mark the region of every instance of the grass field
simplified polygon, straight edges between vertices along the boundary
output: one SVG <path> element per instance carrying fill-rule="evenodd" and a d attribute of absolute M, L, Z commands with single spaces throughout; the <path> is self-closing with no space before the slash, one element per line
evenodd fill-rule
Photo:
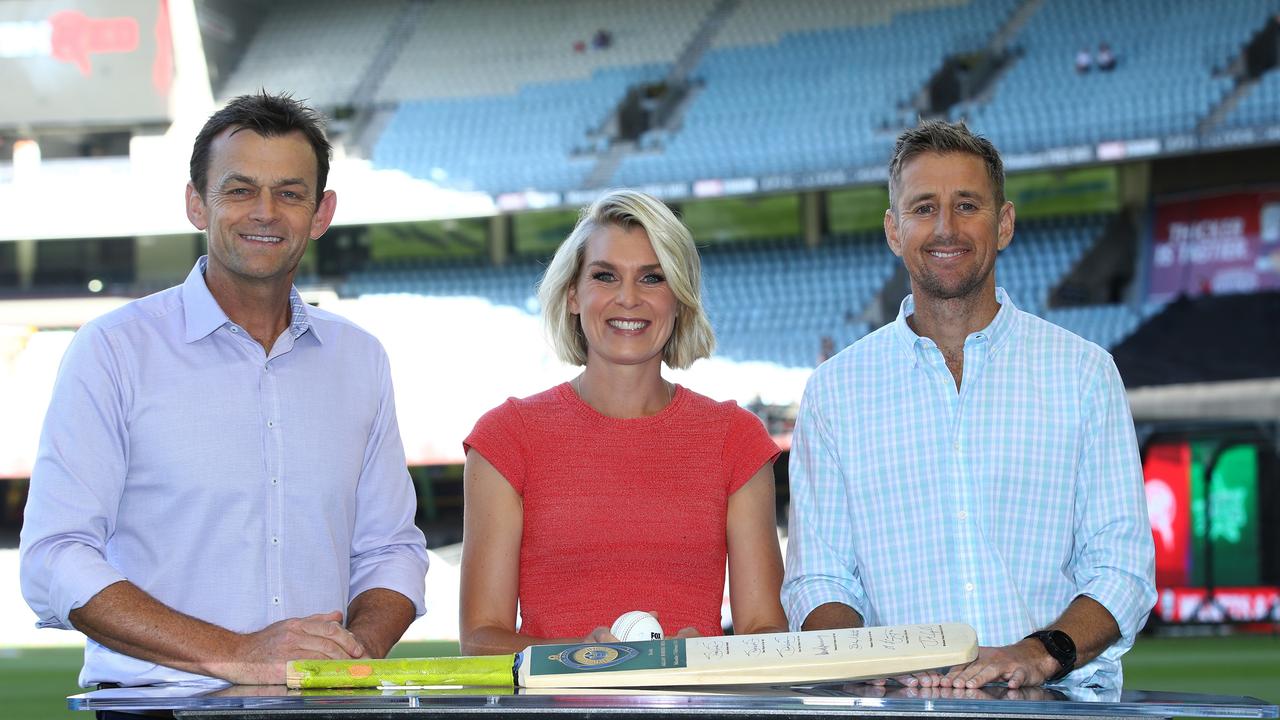
<path fill-rule="evenodd" d="M 1197 638 L 1142 638 L 1125 659 L 1126 688 L 1250 696 L 1280 704 L 1280 636 L 1232 636 Z M 0 716 L 13 720 L 43 719 L 84 720 L 90 715 L 66 711 L 65 696 L 78 692 L 76 681 L 82 653 L 77 648 L 29 649 L 0 648 Z M 406 657 L 456 654 L 457 643 L 404 643 L 392 655 Z"/>

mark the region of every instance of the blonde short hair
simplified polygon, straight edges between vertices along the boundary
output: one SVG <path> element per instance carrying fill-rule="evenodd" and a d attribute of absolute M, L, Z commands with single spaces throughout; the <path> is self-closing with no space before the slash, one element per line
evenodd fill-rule
<path fill-rule="evenodd" d="M 646 232 L 678 305 L 674 329 L 663 350 L 663 361 L 671 368 L 680 369 L 688 367 L 696 360 L 710 356 L 715 346 L 714 333 L 701 302 L 700 292 L 701 272 L 700 258 L 689 231 L 664 203 L 649 195 L 633 190 L 612 190 L 583 209 L 574 229 L 558 249 L 539 283 L 538 296 L 547 330 L 556 353 L 561 360 L 574 365 L 586 365 L 587 343 L 578 317 L 568 310 L 569 291 L 576 283 L 582 270 L 586 242 L 597 229 L 612 226 L 627 230 L 639 227 Z"/>

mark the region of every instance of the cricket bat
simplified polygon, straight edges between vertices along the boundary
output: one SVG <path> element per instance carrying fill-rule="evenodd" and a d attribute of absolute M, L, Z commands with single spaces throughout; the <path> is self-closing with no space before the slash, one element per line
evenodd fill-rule
<path fill-rule="evenodd" d="M 946 623 L 625 642 L 534 645 L 517 654 L 491 656 L 373 660 L 295 660 L 288 663 L 286 677 L 290 688 L 479 686 L 537 688 L 648 687 L 756 684 L 792 684 L 887 677 L 966 663 L 977 657 L 977 633 L 967 624 Z"/>

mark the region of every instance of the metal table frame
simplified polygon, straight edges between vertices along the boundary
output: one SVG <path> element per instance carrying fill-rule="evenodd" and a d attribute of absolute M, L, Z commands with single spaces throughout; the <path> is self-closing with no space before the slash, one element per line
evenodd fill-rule
<path fill-rule="evenodd" d="M 473 688 L 316 691 L 291 691 L 281 687 L 228 686 L 224 684 L 182 684 L 100 690 L 68 697 L 70 710 L 169 711 L 186 720 L 290 718 L 359 719 L 490 715 L 511 716 L 566 716 L 602 720 L 688 716 L 738 719 L 749 716 L 811 719 L 849 716 L 1046 719 L 1051 718 L 1279 718 L 1280 708 L 1252 698 L 1179 693 L 1049 688 L 1014 690 L 993 685 L 977 690 L 955 690 L 879 687 L 858 682 L 785 687 L 710 687 L 691 689 L 563 690 L 515 691 L 492 688 Z"/>

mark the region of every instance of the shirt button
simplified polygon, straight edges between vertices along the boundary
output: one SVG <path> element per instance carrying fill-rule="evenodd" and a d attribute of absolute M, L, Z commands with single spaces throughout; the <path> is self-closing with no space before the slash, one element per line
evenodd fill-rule
<path fill-rule="evenodd" d="M 273 536 L 271 539 L 271 543 L 274 545 L 278 545 L 278 537 Z"/>
<path fill-rule="evenodd" d="M 276 605 L 280 605 L 280 599 L 278 596 L 272 598 L 272 603 Z"/>
<path fill-rule="evenodd" d="M 267 423 L 268 427 L 274 427 L 274 421 L 272 420 L 268 420 Z"/>
<path fill-rule="evenodd" d="M 958 453 L 961 449 L 961 445 L 960 441 L 956 441 L 953 443 L 953 447 Z"/>
<path fill-rule="evenodd" d="M 967 511 L 962 510 L 957 513 L 957 517 L 961 520 L 966 520 L 968 516 Z"/>
<path fill-rule="evenodd" d="M 970 582 L 965 584 L 964 588 L 966 592 L 973 592 L 975 588 L 974 583 Z"/>
<path fill-rule="evenodd" d="M 274 477 L 270 478 L 270 483 L 274 486 L 278 484 L 278 478 Z"/>
<path fill-rule="evenodd" d="M 264 367 L 264 371 L 270 372 L 271 368 L 270 364 L 265 364 Z"/>
<path fill-rule="evenodd" d="M 237 333 L 239 332 L 239 328 L 235 326 L 231 326 L 229 330 L 233 333 Z"/>

